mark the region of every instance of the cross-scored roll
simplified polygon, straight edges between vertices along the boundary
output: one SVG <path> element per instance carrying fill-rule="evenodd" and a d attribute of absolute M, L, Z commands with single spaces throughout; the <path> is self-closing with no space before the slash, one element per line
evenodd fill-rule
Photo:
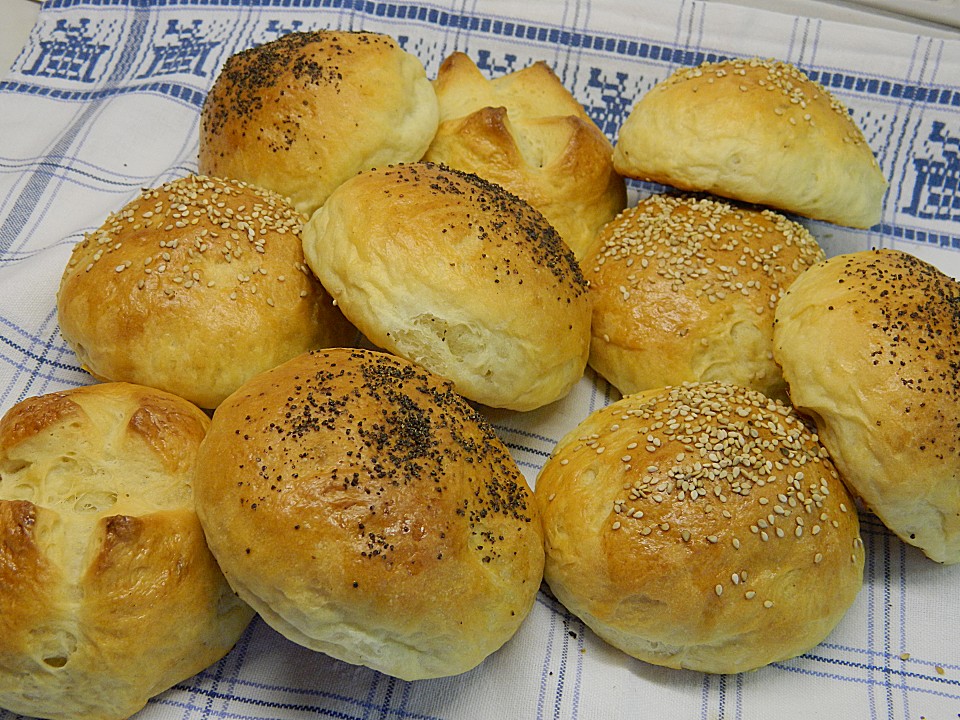
<path fill-rule="evenodd" d="M 544 61 L 489 80 L 465 53 L 453 53 L 442 62 L 434 84 L 440 108 L 440 125 L 424 159 L 480 175 L 526 200 L 545 216 L 579 259 L 599 228 L 627 205 L 625 181 L 612 167 L 613 146 L 583 108 Z"/>
<path fill-rule="evenodd" d="M 105 383 L 26 399 L 11 408 L 0 421 L 0 619 L 0 707 L 28 716 L 68 720 L 121 720 L 142 709 L 148 699 L 215 663 L 231 649 L 253 616 L 252 610 L 234 595 L 208 549 L 194 506 L 192 475 L 209 420 L 198 408 L 168 393 L 125 383 Z"/>

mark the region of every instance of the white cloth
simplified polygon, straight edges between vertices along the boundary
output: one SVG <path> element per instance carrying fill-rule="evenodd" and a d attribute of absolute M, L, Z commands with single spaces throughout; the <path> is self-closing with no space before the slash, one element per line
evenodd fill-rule
<path fill-rule="evenodd" d="M 465 51 L 490 77 L 545 59 L 612 139 L 638 96 L 679 66 L 725 56 L 755 55 L 793 61 L 833 91 L 853 111 L 890 182 L 881 226 L 859 232 L 816 222 L 806 223 L 831 254 L 872 247 L 901 247 L 960 277 L 960 42 L 690 0 L 524 0 L 413 0 L 47 0 L 29 40 L 0 87 L 0 412 L 23 398 L 90 382 L 58 333 L 54 295 L 71 246 L 139 192 L 196 169 L 199 111 L 206 91 L 229 54 L 290 31 L 335 27 L 387 32 L 423 61 L 431 77 L 452 50 Z M 224 660 L 153 700 L 140 716 L 145 720 L 180 718 L 392 718 L 418 720 L 510 718 L 864 718 L 960 718 L 960 567 L 939 567 L 892 536 L 874 517 L 862 518 L 867 557 L 864 589 L 828 640 L 799 658 L 735 677 L 665 670 L 631 659 L 602 643 L 544 591 L 516 637 L 479 667 L 457 678 L 407 683 L 300 648 L 257 620 Z M 566 400 L 530 414 L 492 413 L 491 418 L 531 483 L 556 440 L 589 412 L 615 398 L 609 387 L 589 373 Z"/>

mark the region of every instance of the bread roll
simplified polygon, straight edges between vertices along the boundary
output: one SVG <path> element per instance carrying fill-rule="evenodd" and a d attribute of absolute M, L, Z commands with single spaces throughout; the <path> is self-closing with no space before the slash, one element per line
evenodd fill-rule
<path fill-rule="evenodd" d="M 28 398 L 13 406 L 0 421 L 0 601 L 0 707 L 26 716 L 70 720 L 121 720 L 140 710 L 148 699 L 213 664 L 230 650 L 254 614 L 233 594 L 207 547 L 194 507 L 192 483 L 198 448 L 210 422 L 199 409 L 168 393 L 123 383 L 108 383 Z"/>
<path fill-rule="evenodd" d="M 309 349 L 351 343 L 357 335 L 304 263 L 300 233 L 304 218 L 278 195 L 237 181 L 190 175 L 143 192 L 75 247 L 60 282 L 57 310 L 62 334 L 86 370 L 98 379 L 130 382 L 167 390 L 205 408 L 212 408 L 251 376 Z"/>
<path fill-rule="evenodd" d="M 894 533 L 939 563 L 960 563 L 960 313 L 960 284 L 927 263 L 899 250 L 872 250 L 836 256 L 805 273 L 784 296 L 775 316 L 774 351 L 789 386 L 790 395 L 797 408 L 811 415 L 845 482 Z"/>
<path fill-rule="evenodd" d="M 419 163 L 365 172 L 344 183 L 312 217 L 303 232 L 306 260 L 345 314 L 376 346 L 407 358 L 452 381 L 459 393 L 481 404 L 518 410 L 531 410 L 562 398 L 582 376 L 589 351 L 590 307 L 586 284 L 574 255 L 540 214 L 514 195 L 478 177 L 427 163 Z"/>
<path fill-rule="evenodd" d="M 298 644 L 408 680 L 453 675 L 471 669 L 511 638 L 531 608 L 542 578 L 543 556 L 541 523 L 525 480 L 492 429 L 445 381 L 400 358 L 370 350 L 333 349 L 300 356 L 251 380 L 219 406 L 201 450 L 197 481 L 197 506 L 211 548 L 231 583 L 271 626 Z"/>
<path fill-rule="evenodd" d="M 787 400 L 785 384 L 772 354 L 774 308 L 779 297 L 799 274 L 825 256 L 813 236 L 802 226 L 773 211 L 738 205 L 710 197 L 654 195 L 629 209 L 603 228 L 582 263 L 591 288 L 593 315 L 589 364 L 624 394 L 692 381 L 721 380 L 758 390 L 778 399 Z"/>
<path fill-rule="evenodd" d="M 198 168 L 201 173 L 238 179 L 269 188 L 288 198 L 299 211 L 309 216 L 340 183 L 360 171 L 384 164 L 420 160 L 437 130 L 438 114 L 436 95 L 420 61 L 399 47 L 393 38 L 378 33 L 329 30 L 291 33 L 228 58 L 204 101 L 201 116 Z"/>
<path fill-rule="evenodd" d="M 614 166 L 622 174 L 691 191 L 701 191 L 844 225 L 865 229 L 879 223 L 887 183 L 864 136 L 844 106 L 824 88 L 789 63 L 755 58 L 726 60 L 678 70 L 639 99 L 620 130 L 614 154 Z"/>
<path fill-rule="evenodd" d="M 787 407 L 756 392 L 714 382 L 647 391 L 627 397 L 591 414 L 561 441 L 536 480 L 536 499 L 543 517 L 546 552 L 545 577 L 556 597 L 603 639 L 631 656 L 658 665 L 714 673 L 736 673 L 793 657 L 815 646 L 833 630 L 862 586 L 864 555 L 856 509 L 822 446 L 797 414 Z"/>
<path fill-rule="evenodd" d="M 456 52 L 442 62 L 434 84 L 440 108 L 440 125 L 424 159 L 476 174 L 498 184 L 530 203 L 546 217 L 579 259 L 599 228 L 626 206 L 626 181 L 612 168 L 612 144 L 544 61 L 488 81 L 467 54 Z"/>

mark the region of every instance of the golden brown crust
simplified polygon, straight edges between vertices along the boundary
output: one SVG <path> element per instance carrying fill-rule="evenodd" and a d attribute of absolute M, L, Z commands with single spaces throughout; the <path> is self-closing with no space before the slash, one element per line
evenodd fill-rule
<path fill-rule="evenodd" d="M 276 40 L 237 53 L 227 60 L 203 104 L 198 167 L 203 174 L 236 178 L 268 188 L 288 197 L 297 209 L 309 216 L 339 184 L 357 172 L 382 164 L 420 160 L 436 130 L 438 117 L 436 96 L 419 60 L 401 49 L 391 37 L 377 33 L 323 30 L 287 34 Z"/>
<path fill-rule="evenodd" d="M 54 601 L 63 577 L 41 547 L 37 529 L 38 515 L 47 512 L 28 501 L 1 499 L 0 507 L 0 589 L 0 635 L 4 640 L 0 646 L 0 672 L 15 672 L 25 664 L 20 660 L 31 652 L 31 639 L 25 629 L 41 627 L 46 619 L 58 611 Z"/>
<path fill-rule="evenodd" d="M 612 168 L 612 145 L 544 61 L 488 81 L 468 56 L 454 52 L 443 61 L 434 82 L 440 107 L 440 125 L 424 159 L 477 174 L 523 198 L 544 215 L 579 259 L 601 225 L 614 217 L 626 204 L 625 180 Z"/>
<path fill-rule="evenodd" d="M 457 391 L 474 401 L 494 406 L 527 411 L 563 397 L 582 375 L 589 350 L 590 307 L 586 283 L 575 257 L 539 212 L 502 188 L 479 177 L 429 163 L 415 163 L 361 173 L 342 185 L 304 228 L 304 251 L 308 262 L 348 319 L 375 345 L 409 359 L 454 382 Z"/>
<path fill-rule="evenodd" d="M 164 389 L 210 409 L 252 375 L 311 348 L 351 343 L 355 334 L 304 262 L 300 235 L 304 218 L 278 195 L 237 181 L 191 175 L 145 191 L 78 243 L 63 274 L 58 294 L 58 315 L 62 333 L 86 369 L 99 379 L 130 382 Z"/>
<path fill-rule="evenodd" d="M 842 104 L 828 91 L 790 63 L 754 58 L 737 58 L 680 69 L 640 98 L 621 128 L 614 153 L 614 166 L 623 175 L 666 184 L 683 190 L 705 192 L 844 225 L 865 228 L 878 224 L 887 183 L 865 138 Z"/>
<path fill-rule="evenodd" d="M 593 308 L 590 365 L 624 394 L 692 381 L 721 380 L 758 390 L 778 399 L 788 399 L 781 373 L 771 354 L 775 303 L 797 276 L 825 255 L 806 228 L 773 211 L 734 204 L 714 197 L 684 195 L 653 195 L 627 210 L 603 228 L 584 259 L 584 273 L 590 283 Z"/>
<path fill-rule="evenodd" d="M 697 383 L 634 394 L 592 414 L 559 443 L 537 479 L 536 498 L 544 521 L 546 552 L 545 578 L 558 598 L 604 639 L 633 656 L 660 665 L 720 673 L 740 672 L 796 655 L 819 643 L 837 623 L 861 587 L 864 556 L 856 509 L 822 446 L 797 414 L 784 405 L 755 392 L 722 383 Z"/>
<path fill-rule="evenodd" d="M 811 270 L 785 295 L 777 312 L 774 341 L 776 359 L 781 363 L 796 407 L 816 417 L 818 428 L 846 482 L 897 535 L 939 562 L 960 563 L 960 385 L 957 380 L 960 361 L 960 284 L 928 263 L 900 250 L 872 250 L 836 256 Z"/>
<path fill-rule="evenodd" d="M 231 582 L 272 626 L 294 641 L 352 663 L 363 664 L 406 679 L 451 675 L 470 669 L 510 638 L 530 609 L 542 576 L 542 533 L 532 495 L 509 454 L 487 423 L 443 380 L 402 359 L 375 351 L 335 349 L 301 356 L 250 381 L 219 408 L 203 447 L 197 486 L 198 509 L 212 549 Z"/>
<path fill-rule="evenodd" d="M 206 545 L 193 505 L 191 484 L 198 448 L 210 421 L 199 409 L 168 393 L 123 383 L 107 383 L 30 398 L 9 409 L 0 423 L 0 706 L 26 715 L 53 718 L 126 718 L 141 708 L 149 698 L 214 663 L 232 647 L 253 615 L 250 609 L 235 598 Z"/>

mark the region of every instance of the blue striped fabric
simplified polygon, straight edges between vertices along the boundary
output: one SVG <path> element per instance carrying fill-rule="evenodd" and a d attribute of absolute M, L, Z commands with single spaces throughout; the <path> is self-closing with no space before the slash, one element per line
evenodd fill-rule
<path fill-rule="evenodd" d="M 891 181 L 882 223 L 866 232 L 808 222 L 829 253 L 882 246 L 905 249 L 960 276 L 960 43 L 689 0 L 574 0 L 383 2 L 360 0 L 47 0 L 28 43 L 0 87 L 0 412 L 29 396 L 91 382 L 57 332 L 56 286 L 72 245 L 140 191 L 195 170 L 199 110 L 219 67 L 233 53 L 293 31 L 333 27 L 387 32 L 422 60 L 431 76 L 449 53 L 463 50 L 491 77 L 545 59 L 611 139 L 639 96 L 678 67 L 730 56 L 759 55 L 793 61 L 833 91 L 851 109 Z M 297 647 L 257 619 L 225 659 L 153 700 L 139 717 L 237 720 L 302 718 L 446 720 L 465 718 L 699 718 L 706 720 L 764 718 L 960 719 L 960 568 L 937 567 L 889 533 L 873 516 L 862 517 L 867 556 L 864 589 L 843 622 L 825 642 L 799 658 L 735 677 L 663 670 L 627 658 L 598 640 L 544 589 L 518 635 L 480 667 L 457 678 L 407 683 Z M 531 483 L 558 439 L 591 411 L 614 400 L 616 393 L 589 373 L 569 397 L 548 409 L 522 415 L 495 412 L 490 417 Z M 633 183 L 632 198 L 649 189 Z"/>

